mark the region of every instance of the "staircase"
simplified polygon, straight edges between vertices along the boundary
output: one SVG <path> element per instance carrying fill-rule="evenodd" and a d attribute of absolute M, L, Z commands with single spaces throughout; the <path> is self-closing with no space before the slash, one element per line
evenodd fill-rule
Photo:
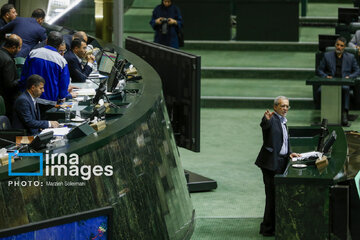
<path fill-rule="evenodd" d="M 351 0 L 342 1 L 332 0 L 325 1 L 317 0 L 309 0 L 306 17 L 300 17 L 299 42 L 258 42 L 228 41 L 185 41 L 185 46 L 182 50 L 201 56 L 202 74 L 201 85 L 202 107 L 238 108 L 271 108 L 275 97 L 279 95 L 284 95 L 290 98 L 292 107 L 298 109 L 313 109 L 312 87 L 305 85 L 305 80 L 315 74 L 315 55 L 318 43 L 318 34 L 334 34 L 337 20 L 337 8 L 342 7 L 354 7 Z M 126 12 L 124 22 L 125 36 L 132 36 L 149 41 L 153 41 L 153 31 L 149 23 L 153 8 L 160 3 L 160 0 L 135 0 L 132 7 Z M 186 19 L 184 19 L 185 24 L 186 28 Z"/>

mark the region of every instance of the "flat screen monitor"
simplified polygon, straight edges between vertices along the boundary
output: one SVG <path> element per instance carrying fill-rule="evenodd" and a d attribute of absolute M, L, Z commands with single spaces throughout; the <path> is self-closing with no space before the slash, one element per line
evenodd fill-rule
<path fill-rule="evenodd" d="M 112 240 L 112 221 L 113 207 L 106 207 L 74 214 L 33 223 L 13 228 L 1 230 L 0 233 L 0 240 L 34 240 L 53 239 L 82 240 L 86 239 L 107 240 Z"/>
<path fill-rule="evenodd" d="M 338 23 L 343 23 L 348 25 L 349 24 L 352 22 L 358 22 L 359 14 L 359 8 L 338 8 Z"/>
<path fill-rule="evenodd" d="M 326 141 L 324 145 L 322 153 L 323 152 L 325 154 L 327 154 L 334 143 L 337 137 L 336 133 L 337 132 L 333 131 L 332 132 Z"/>
<path fill-rule="evenodd" d="M 117 53 L 112 52 L 104 50 L 103 49 L 102 54 L 100 60 L 98 69 L 100 73 L 105 74 L 110 74 L 113 66 L 114 66 L 115 63 L 117 58 Z"/>
<path fill-rule="evenodd" d="M 153 67 L 161 78 L 166 105 L 176 141 L 177 145 L 195 152 L 200 152 L 200 87 L 201 65 L 201 57 L 186 52 L 162 45 L 146 41 L 132 37 L 128 37 L 125 42 L 126 49 L 136 54 L 143 59 Z"/>
<path fill-rule="evenodd" d="M 124 69 L 126 62 L 126 60 L 119 60 L 113 67 L 107 82 L 107 91 L 109 92 L 113 92 L 118 84 L 121 77 L 124 76 Z"/>

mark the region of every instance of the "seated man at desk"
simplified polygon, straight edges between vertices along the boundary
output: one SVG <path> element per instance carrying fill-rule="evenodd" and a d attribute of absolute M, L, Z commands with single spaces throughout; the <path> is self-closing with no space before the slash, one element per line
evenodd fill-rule
<path fill-rule="evenodd" d="M 87 55 L 86 52 L 87 45 L 85 41 L 86 40 L 84 40 L 80 38 L 75 38 L 71 43 L 71 50 L 66 52 L 64 56 L 67 61 L 72 82 L 85 82 L 88 77 L 92 71 L 95 58 L 92 54 Z M 82 61 L 84 58 L 87 62 L 86 65 L 82 65 Z"/>
<path fill-rule="evenodd" d="M 26 81 L 26 91 L 21 94 L 16 100 L 14 105 L 13 122 L 13 127 L 19 129 L 26 129 L 30 135 L 35 135 L 41 133 L 41 129 L 50 128 L 50 127 L 55 128 L 59 126 L 59 123 L 56 121 L 46 121 L 40 119 L 40 111 L 39 106 L 36 100 L 44 91 L 45 80 L 41 76 L 34 74 L 29 77 Z"/>
<path fill-rule="evenodd" d="M 346 38 L 340 37 L 336 40 L 335 47 L 335 51 L 327 52 L 324 55 L 317 70 L 317 75 L 324 78 L 357 78 L 360 74 L 360 69 L 358 64 L 353 54 L 348 53 L 344 51 L 346 44 Z M 348 116 L 350 97 L 349 90 L 350 92 L 350 86 L 342 86 L 342 124 L 347 126 L 348 122 Z M 319 87 L 314 95 L 315 102 L 319 103 L 320 101 L 321 87 Z M 355 98 L 360 98 L 360 96 L 355 96 Z"/>

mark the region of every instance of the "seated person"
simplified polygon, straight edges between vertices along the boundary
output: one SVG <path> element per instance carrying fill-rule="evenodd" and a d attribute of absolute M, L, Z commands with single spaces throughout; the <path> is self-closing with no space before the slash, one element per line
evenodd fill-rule
<path fill-rule="evenodd" d="M 353 54 L 348 53 L 344 51 L 346 44 L 346 38 L 340 37 L 336 40 L 335 47 L 335 51 L 327 52 L 324 55 L 317 70 L 317 75 L 324 78 L 354 78 L 358 77 L 360 73 L 360 69 L 358 64 Z M 348 116 L 350 97 L 349 90 L 350 92 L 350 86 L 342 86 L 342 106 L 343 110 L 342 115 L 342 124 L 347 126 L 348 122 Z M 319 87 L 315 93 L 314 91 L 314 101 L 319 103 L 320 101 L 321 87 Z M 358 94 L 355 98 L 360 98 Z"/>
<path fill-rule="evenodd" d="M 63 37 L 66 44 L 66 49 L 68 52 L 71 48 L 71 43 L 74 39 L 78 38 L 82 38 L 86 43 L 88 42 L 88 38 L 87 34 L 83 31 L 77 31 L 79 32 L 75 32 L 73 35 L 65 34 Z"/>
<path fill-rule="evenodd" d="M 348 47 L 355 48 L 359 50 L 359 49 L 360 47 L 360 30 L 357 30 L 350 42 L 348 43 Z M 359 51 L 359 55 L 360 55 L 360 51 Z"/>
<path fill-rule="evenodd" d="M 59 126 L 59 123 L 56 121 L 46 121 L 40 119 L 40 111 L 39 106 L 36 100 L 44 92 L 44 88 L 45 80 L 41 76 L 34 74 L 29 77 L 26 82 L 27 83 L 27 87 L 26 91 L 19 96 L 16 100 L 14 105 L 13 122 L 13 128 L 22 129 L 26 129 L 28 132 L 28 134 L 35 135 L 40 133 L 41 129 L 50 128 L 50 127 L 55 128 Z"/>
<path fill-rule="evenodd" d="M 87 45 L 85 41 L 83 39 L 77 38 L 72 41 L 71 46 L 71 50 L 66 52 L 64 56 L 67 61 L 72 82 L 85 82 L 88 77 L 92 71 L 95 58 L 93 55 L 87 55 L 86 52 Z M 84 67 L 82 64 L 82 59 L 86 59 L 87 63 Z"/>
<path fill-rule="evenodd" d="M 58 53 L 62 56 L 64 57 L 65 54 L 67 50 L 66 49 L 66 45 L 64 41 L 59 47 L 58 49 Z"/>

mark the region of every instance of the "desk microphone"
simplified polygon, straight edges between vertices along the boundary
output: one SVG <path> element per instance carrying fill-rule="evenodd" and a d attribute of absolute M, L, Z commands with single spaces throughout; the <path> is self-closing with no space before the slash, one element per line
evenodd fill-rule
<path fill-rule="evenodd" d="M 81 74 L 81 75 L 92 82 L 98 86 L 99 86 L 99 84 L 92 80 L 87 77 L 89 76 L 87 76 L 78 69 L 76 69 L 77 73 Z"/>
<path fill-rule="evenodd" d="M 327 127 L 328 121 L 325 117 L 322 121 L 321 126 L 321 130 L 318 144 L 317 149 L 318 152 L 321 152 L 324 146 L 324 139 L 328 131 Z"/>
<path fill-rule="evenodd" d="M 15 146 L 19 145 L 19 146 L 18 150 L 21 151 L 19 150 L 24 150 L 22 149 L 27 147 L 27 145 L 23 144 L 19 143 L 21 144 L 18 144 L 15 142 L 8 140 L 9 139 L 0 138 L 1 141 L 12 144 L 15 144 Z"/>

